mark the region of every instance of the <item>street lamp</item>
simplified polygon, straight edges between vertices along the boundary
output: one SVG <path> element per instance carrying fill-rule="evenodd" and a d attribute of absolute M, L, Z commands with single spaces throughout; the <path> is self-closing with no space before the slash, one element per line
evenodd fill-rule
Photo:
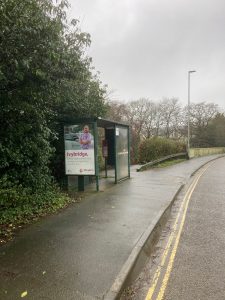
<path fill-rule="evenodd" d="M 190 77 L 191 73 L 195 73 L 196 71 L 194 70 L 190 70 L 192 71 L 188 71 L 188 141 L 187 143 L 188 153 L 189 155 L 190 145 Z"/>

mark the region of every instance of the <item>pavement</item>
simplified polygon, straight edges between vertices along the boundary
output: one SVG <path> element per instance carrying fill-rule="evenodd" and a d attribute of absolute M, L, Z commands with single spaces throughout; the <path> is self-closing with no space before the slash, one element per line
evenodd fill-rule
<path fill-rule="evenodd" d="M 85 193 L 83 201 L 71 205 L 57 214 L 42 219 L 36 223 L 20 231 L 14 240 L 0 248 L 0 299 L 21 299 L 22 292 L 27 292 L 26 299 L 47 299 L 56 300 L 66 299 L 84 300 L 103 299 L 112 286 L 125 263 L 143 235 L 150 227 L 154 228 L 160 218 L 161 214 L 171 202 L 177 192 L 183 184 L 187 183 L 193 173 L 204 164 L 221 155 L 214 155 L 189 160 L 173 166 L 161 169 L 153 169 L 137 173 L 135 168 L 131 168 L 131 179 L 124 181 L 119 184 L 108 187 L 104 191 Z"/>

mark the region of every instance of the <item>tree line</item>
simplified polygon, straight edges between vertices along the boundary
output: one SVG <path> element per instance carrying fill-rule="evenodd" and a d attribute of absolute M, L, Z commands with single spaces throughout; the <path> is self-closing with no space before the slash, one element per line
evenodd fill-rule
<path fill-rule="evenodd" d="M 177 98 L 165 98 L 160 101 L 155 101 L 144 98 L 140 98 L 140 99 L 125 103 L 121 101 L 112 101 L 109 106 L 108 117 L 118 121 L 123 121 L 129 123 L 132 129 L 132 146 L 134 154 L 134 157 L 138 157 L 139 145 L 142 140 L 148 139 L 154 137 L 163 137 L 186 142 L 187 138 L 188 111 L 188 107 L 183 105 Z M 225 116 L 217 104 L 213 103 L 199 102 L 201 103 L 192 103 L 189 108 L 191 143 L 191 147 L 206 147 L 225 146 Z"/>

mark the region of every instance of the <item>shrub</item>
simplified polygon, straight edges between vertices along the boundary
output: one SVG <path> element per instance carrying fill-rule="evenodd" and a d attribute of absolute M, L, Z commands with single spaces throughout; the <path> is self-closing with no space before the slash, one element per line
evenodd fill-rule
<path fill-rule="evenodd" d="M 72 201 L 66 195 L 61 193 L 57 187 L 53 185 L 43 190 L 37 190 L 34 192 L 29 188 L 25 188 L 20 184 L 11 183 L 6 179 L 6 178 L 0 179 L 0 244 L 12 238 L 14 232 L 19 228 L 26 224 L 30 223 L 34 220 L 36 220 L 40 217 L 56 211 L 61 208 L 65 207 L 65 206 Z"/>
<path fill-rule="evenodd" d="M 170 139 L 163 138 L 157 137 L 152 137 L 154 138 L 147 139 L 141 142 L 140 146 L 139 147 L 139 162 L 142 163 L 146 163 L 160 158 L 166 156 L 173 154 L 184 152 L 186 151 L 186 147 L 184 143 Z"/>

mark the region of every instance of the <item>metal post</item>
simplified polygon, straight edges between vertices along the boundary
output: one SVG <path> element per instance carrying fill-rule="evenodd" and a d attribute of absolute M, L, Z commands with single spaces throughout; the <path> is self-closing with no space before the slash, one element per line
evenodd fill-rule
<path fill-rule="evenodd" d="M 192 71 L 188 71 L 188 136 L 187 147 L 188 153 L 189 155 L 190 147 L 190 75 L 191 73 L 195 73 L 197 71 L 193 70 Z"/>
<path fill-rule="evenodd" d="M 130 127 L 127 128 L 128 134 L 128 176 L 130 179 Z"/>
<path fill-rule="evenodd" d="M 115 181 L 116 185 L 118 183 L 117 176 L 117 141 L 116 130 L 117 128 L 115 124 L 114 127 L 114 148 L 115 152 L 114 150 L 115 165 Z"/>
<path fill-rule="evenodd" d="M 98 157 L 98 135 L 97 126 L 97 122 L 94 122 L 94 144 L 95 166 L 96 183 L 96 190 L 99 191 L 99 174 Z"/>
<path fill-rule="evenodd" d="M 188 135 L 187 148 L 189 154 L 190 144 L 190 72 L 188 72 Z"/>
<path fill-rule="evenodd" d="M 85 188 L 83 187 L 85 186 L 84 181 L 84 176 L 78 175 L 78 191 L 84 191 Z"/>

